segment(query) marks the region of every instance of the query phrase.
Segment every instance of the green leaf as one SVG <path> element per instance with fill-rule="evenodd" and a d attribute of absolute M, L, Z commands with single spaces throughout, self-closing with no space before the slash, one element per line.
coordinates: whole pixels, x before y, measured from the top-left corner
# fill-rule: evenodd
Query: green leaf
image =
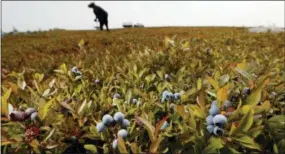
<path fill-rule="evenodd" d="M 9 106 L 8 103 L 8 99 L 10 96 L 12 89 L 10 88 L 9 90 L 5 92 L 3 96 L 1 96 L 1 114 L 4 114 L 7 118 L 9 116 L 9 112 L 8 107 Z"/>
<path fill-rule="evenodd" d="M 202 79 L 200 77 L 197 81 L 197 88 L 199 91 L 202 87 Z"/>
<path fill-rule="evenodd" d="M 240 134 L 239 134 L 232 138 L 233 140 L 238 142 L 242 145 L 251 149 L 254 149 L 261 150 L 261 148 L 254 140 L 254 139 L 248 136 Z"/>
<path fill-rule="evenodd" d="M 91 144 L 85 144 L 84 147 L 85 149 L 93 153 L 97 153 L 97 150 L 96 146 L 95 146 Z"/>
<path fill-rule="evenodd" d="M 237 134 L 241 132 L 245 132 L 248 131 L 253 123 L 253 118 L 254 112 L 251 108 L 243 117 L 240 122 L 239 126 L 235 129 L 231 135 Z"/>
<path fill-rule="evenodd" d="M 268 78 L 266 79 L 255 89 L 253 91 L 248 97 L 246 103 L 254 106 L 258 104 L 261 99 L 261 97 L 262 91 L 265 86 L 267 83 L 269 79 Z"/>
<path fill-rule="evenodd" d="M 55 130 L 55 128 L 53 128 L 48 135 L 43 141 L 44 142 L 45 142 L 54 134 Z"/>
<path fill-rule="evenodd" d="M 60 104 L 61 106 L 73 112 L 74 112 L 74 111 L 67 102 L 70 100 L 64 100 L 66 101 L 61 101 Z"/>
<path fill-rule="evenodd" d="M 48 89 L 50 88 L 46 89 L 42 95 L 43 97 L 47 97 L 49 94 L 50 93 L 50 89 Z"/>
<path fill-rule="evenodd" d="M 78 110 L 78 114 L 81 115 L 83 114 L 85 108 L 87 103 L 86 98 L 81 105 Z"/>
<path fill-rule="evenodd" d="M 44 74 L 35 73 L 37 74 L 34 75 L 34 79 L 39 83 L 43 80 L 44 76 Z"/>
<path fill-rule="evenodd" d="M 137 120 L 142 123 L 143 123 L 144 126 L 148 133 L 150 140 L 153 141 L 154 139 L 154 134 L 155 130 L 154 126 L 152 126 L 150 122 L 142 118 L 138 117 L 136 117 L 136 121 Z"/>
<path fill-rule="evenodd" d="M 152 74 L 145 77 L 146 82 L 147 80 L 147 85 L 149 85 L 149 83 L 153 81 L 155 79 L 156 75 L 154 74 Z"/>
<path fill-rule="evenodd" d="M 41 120 L 45 119 L 45 116 L 46 118 L 48 111 L 49 113 L 49 110 L 53 103 L 54 99 L 49 100 L 47 103 L 45 103 L 44 107 L 39 109 L 39 116 Z"/>
<path fill-rule="evenodd" d="M 209 140 L 207 147 L 204 149 L 203 154 L 218 153 L 218 150 L 224 147 L 225 143 L 224 142 L 221 138 L 217 137 L 211 137 Z"/>
<path fill-rule="evenodd" d="M 215 88 L 215 89 L 217 92 L 220 88 L 218 82 L 214 80 L 214 79 L 208 76 L 207 77 L 208 82 Z"/>

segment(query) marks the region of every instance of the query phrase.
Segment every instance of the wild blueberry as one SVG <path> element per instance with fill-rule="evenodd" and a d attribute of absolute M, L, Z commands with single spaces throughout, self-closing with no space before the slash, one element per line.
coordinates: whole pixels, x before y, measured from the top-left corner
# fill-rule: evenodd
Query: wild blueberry
<path fill-rule="evenodd" d="M 113 99 L 121 97 L 120 96 L 120 94 L 116 93 L 113 95 Z"/>
<path fill-rule="evenodd" d="M 33 108 L 27 108 L 25 111 L 25 113 L 29 116 L 33 113 L 37 111 Z"/>
<path fill-rule="evenodd" d="M 164 77 L 165 80 L 170 81 L 170 76 L 167 74 L 165 74 Z"/>
<path fill-rule="evenodd" d="M 101 80 L 97 79 L 96 78 L 95 83 L 99 84 L 101 82 L 99 81 Z"/>
<path fill-rule="evenodd" d="M 135 98 L 133 98 L 132 101 L 132 103 L 137 104 L 138 100 Z"/>
<path fill-rule="evenodd" d="M 117 122 L 123 122 L 124 118 L 124 114 L 120 112 L 116 112 L 114 115 L 114 120 Z"/>
<path fill-rule="evenodd" d="M 169 124 L 166 120 L 161 127 L 160 130 L 162 130 L 166 129 L 169 125 Z"/>
<path fill-rule="evenodd" d="M 119 140 L 115 139 L 112 144 L 113 149 L 116 149 L 118 146 L 118 141 Z"/>
<path fill-rule="evenodd" d="M 122 130 L 119 130 L 117 135 L 123 138 L 126 138 L 128 134 L 128 132 L 124 129 L 120 129 Z"/>
<path fill-rule="evenodd" d="M 213 125 L 214 124 L 213 120 L 213 116 L 212 115 L 208 115 L 210 116 L 207 116 L 206 121 L 207 125 Z"/>
<path fill-rule="evenodd" d="M 30 117 L 33 122 L 36 118 L 38 114 L 36 113 L 38 112 L 33 112 L 35 113 L 32 113 Z"/>
<path fill-rule="evenodd" d="M 215 126 L 213 132 L 216 136 L 222 136 L 224 134 L 224 130 L 223 129 L 218 127 L 219 126 Z"/>
<path fill-rule="evenodd" d="M 219 108 L 216 106 L 211 106 L 210 111 L 209 109 L 209 114 L 213 116 L 215 116 L 215 115 L 219 114 Z"/>
<path fill-rule="evenodd" d="M 175 97 L 174 94 L 170 93 L 169 92 L 166 96 L 167 100 L 169 101 L 174 100 Z"/>
<path fill-rule="evenodd" d="M 213 106 L 217 106 L 217 101 L 216 100 L 211 103 L 211 108 Z"/>
<path fill-rule="evenodd" d="M 126 128 L 126 127 L 130 126 L 130 121 L 126 119 L 124 119 L 122 123 L 122 127 Z"/>
<path fill-rule="evenodd" d="M 111 115 L 107 114 L 103 116 L 102 120 L 103 124 L 107 126 L 111 124 L 113 121 L 113 117 Z"/>
<path fill-rule="evenodd" d="M 226 100 L 223 105 L 224 110 L 225 109 L 232 106 L 232 102 L 228 100 Z"/>
<path fill-rule="evenodd" d="M 242 94 L 245 95 L 249 95 L 251 91 L 250 88 L 247 87 L 243 89 Z"/>
<path fill-rule="evenodd" d="M 177 100 L 179 100 L 181 98 L 181 94 L 179 93 L 175 93 L 174 95 L 174 99 Z"/>
<path fill-rule="evenodd" d="M 96 125 L 96 126 L 98 133 L 106 131 L 105 130 L 105 125 L 101 122 Z"/>
<path fill-rule="evenodd" d="M 207 127 L 206 128 L 209 133 L 212 133 L 214 129 L 214 126 L 212 125 L 207 125 Z"/>
<path fill-rule="evenodd" d="M 217 115 L 213 117 L 213 121 L 215 125 L 221 127 L 225 127 L 225 126 L 227 123 L 227 119 L 224 115 L 220 114 Z"/>
<path fill-rule="evenodd" d="M 77 76 L 78 75 L 82 75 L 82 74 L 78 69 L 78 68 L 74 66 L 72 69 L 72 72 Z"/>
<path fill-rule="evenodd" d="M 12 111 L 9 116 L 11 117 L 9 118 L 13 121 L 22 121 L 26 119 L 27 115 L 25 112 L 19 111 Z"/>

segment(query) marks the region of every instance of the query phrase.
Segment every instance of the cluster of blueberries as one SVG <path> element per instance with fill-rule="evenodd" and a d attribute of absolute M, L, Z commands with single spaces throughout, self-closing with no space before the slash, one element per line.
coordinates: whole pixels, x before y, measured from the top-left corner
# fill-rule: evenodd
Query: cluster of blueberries
<path fill-rule="evenodd" d="M 138 105 L 136 106 L 140 106 L 142 104 L 141 101 L 137 100 L 139 99 L 133 98 L 132 101 L 132 103 Z M 121 97 L 121 96 L 119 93 L 115 93 L 113 96 L 113 100 Z"/>
<path fill-rule="evenodd" d="M 104 132 L 106 129 L 106 127 L 110 126 L 115 123 L 119 123 L 124 128 L 126 128 L 130 126 L 130 121 L 124 118 L 124 114 L 120 112 L 116 112 L 113 117 L 111 115 L 107 114 L 104 115 L 102 119 L 102 122 L 98 123 L 96 126 L 98 132 Z M 127 137 L 128 133 L 126 129 L 120 129 L 117 134 L 118 138 L 119 136 L 122 137 L 124 139 Z M 116 139 L 115 139 L 112 144 L 112 146 L 115 150 L 116 149 L 118 144 L 118 140 Z"/>
<path fill-rule="evenodd" d="M 14 121 L 22 121 L 30 119 L 32 121 L 34 121 L 36 119 L 37 115 L 37 111 L 33 108 L 28 108 L 24 111 L 12 111 L 9 115 L 11 120 Z"/>
<path fill-rule="evenodd" d="M 165 90 L 162 94 L 161 102 L 164 103 L 167 101 L 171 102 L 172 101 L 176 101 L 180 99 L 181 97 L 181 93 L 175 93 L 173 94 L 172 92 Z"/>
<path fill-rule="evenodd" d="M 77 67 L 74 66 L 71 70 L 74 75 L 76 76 L 75 79 L 77 80 L 81 79 L 82 75 L 82 72 L 79 71 Z"/>
<path fill-rule="evenodd" d="M 208 133 L 212 133 L 217 136 L 222 136 L 224 133 L 224 129 L 227 123 L 227 119 L 223 114 L 219 114 L 220 112 L 218 105 L 217 106 L 217 101 L 213 101 L 211 105 L 211 107 L 209 111 L 209 115 L 206 119 Z M 223 107 L 227 107 L 231 106 L 231 102 L 230 101 L 226 101 L 223 106 Z"/>

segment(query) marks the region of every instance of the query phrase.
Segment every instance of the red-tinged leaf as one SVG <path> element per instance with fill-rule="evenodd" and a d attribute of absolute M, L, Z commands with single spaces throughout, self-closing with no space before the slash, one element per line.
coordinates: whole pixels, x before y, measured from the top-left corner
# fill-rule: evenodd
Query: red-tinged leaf
<path fill-rule="evenodd" d="M 183 105 L 177 105 L 177 112 L 184 120 L 185 118 L 185 110 Z"/>
<path fill-rule="evenodd" d="M 156 138 L 160 130 L 160 129 L 164 123 L 167 119 L 167 117 L 164 117 L 163 119 L 159 121 L 156 125 L 154 134 L 154 138 Z"/>

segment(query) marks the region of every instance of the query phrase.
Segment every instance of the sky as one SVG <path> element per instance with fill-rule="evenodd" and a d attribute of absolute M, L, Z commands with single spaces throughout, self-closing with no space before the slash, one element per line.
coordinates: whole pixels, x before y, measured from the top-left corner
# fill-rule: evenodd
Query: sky
<path fill-rule="evenodd" d="M 109 15 L 109 28 L 121 28 L 124 22 L 142 23 L 147 27 L 172 26 L 270 26 L 274 25 L 278 27 L 284 27 L 284 1 L 96 1 L 95 3 L 105 9 Z M 93 28 L 99 24 L 94 22 L 95 17 L 92 10 L 86 6 L 93 1 L 2 1 L 2 26 L 1 24 L 2 31 L 7 32 L 12 31 L 14 26 L 18 31 L 37 30 L 46 30 L 54 28 L 70 29 L 79 30 L 95 29 Z"/>

